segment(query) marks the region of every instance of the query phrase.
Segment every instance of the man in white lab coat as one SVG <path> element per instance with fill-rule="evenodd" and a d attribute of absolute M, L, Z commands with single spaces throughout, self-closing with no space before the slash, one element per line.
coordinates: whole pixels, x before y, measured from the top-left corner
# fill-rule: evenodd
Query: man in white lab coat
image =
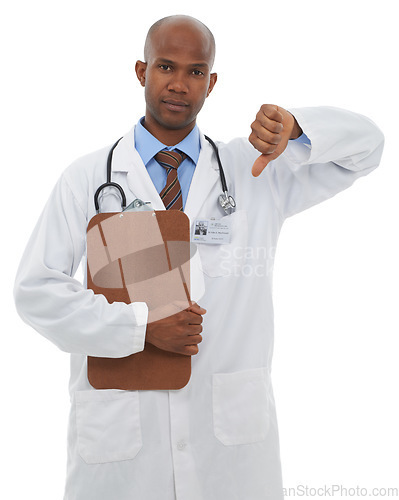
<path fill-rule="evenodd" d="M 155 24 L 145 44 L 145 62 L 136 62 L 137 77 L 145 89 L 146 115 L 120 142 L 113 153 L 112 180 L 123 186 L 129 203 L 136 198 L 150 202 L 154 210 L 166 209 L 159 194 L 165 185 L 167 175 L 147 150 L 175 147 L 187 155 L 178 170 L 184 209 L 194 229 L 196 222 L 222 218 L 230 226 L 230 241 L 222 244 L 198 244 L 206 290 L 202 298 L 189 309 L 159 321 L 148 322 L 148 307 L 144 302 L 109 304 L 102 295 L 94 295 L 73 278 L 86 250 L 86 227 L 95 212 L 93 199 L 96 188 L 104 182 L 108 147 L 79 159 L 63 172 L 32 234 L 16 277 L 15 294 L 17 309 L 24 320 L 66 352 L 71 353 L 71 410 L 68 434 L 68 469 L 65 500 L 276 500 L 283 499 L 276 414 L 270 374 L 273 345 L 273 319 L 271 271 L 279 233 L 284 219 L 332 196 L 351 185 L 359 177 L 371 172 L 379 163 L 383 147 L 383 135 L 368 118 L 348 111 L 327 107 L 287 110 L 273 105 L 263 105 L 253 123 L 250 139 L 236 139 L 227 144 L 218 144 L 230 194 L 235 198 L 237 209 L 227 216 L 217 201 L 221 190 L 218 165 L 213 150 L 196 125 L 196 118 L 218 77 L 212 70 L 215 51 L 214 40 L 209 30 L 193 18 L 174 16 Z M 94 390 L 87 380 L 87 356 L 120 358 L 142 350 L 146 341 L 162 349 L 193 356 L 190 382 L 181 390 L 145 391 Z M 120 211 L 120 200 L 116 191 L 109 187 L 101 197 L 102 212 Z"/>

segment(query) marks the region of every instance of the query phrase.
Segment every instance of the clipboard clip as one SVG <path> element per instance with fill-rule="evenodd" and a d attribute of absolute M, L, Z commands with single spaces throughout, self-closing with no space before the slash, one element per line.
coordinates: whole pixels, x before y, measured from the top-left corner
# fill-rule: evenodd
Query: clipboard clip
<path fill-rule="evenodd" d="M 136 199 L 121 211 L 125 212 L 144 211 L 153 211 L 153 208 L 147 206 L 151 204 L 151 201 L 145 202 L 139 199 Z"/>

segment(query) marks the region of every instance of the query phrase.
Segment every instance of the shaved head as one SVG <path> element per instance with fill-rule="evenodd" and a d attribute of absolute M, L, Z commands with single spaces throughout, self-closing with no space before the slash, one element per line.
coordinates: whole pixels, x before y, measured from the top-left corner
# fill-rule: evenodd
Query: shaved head
<path fill-rule="evenodd" d="M 207 26 L 197 19 L 190 16 L 180 15 L 173 15 L 160 19 L 151 26 L 146 37 L 144 49 L 144 56 L 146 63 L 151 58 L 152 44 L 153 38 L 156 33 L 165 31 L 170 33 L 170 29 L 182 27 L 200 32 L 206 39 L 208 46 L 210 68 L 213 67 L 215 56 L 215 40 L 213 35 Z"/>

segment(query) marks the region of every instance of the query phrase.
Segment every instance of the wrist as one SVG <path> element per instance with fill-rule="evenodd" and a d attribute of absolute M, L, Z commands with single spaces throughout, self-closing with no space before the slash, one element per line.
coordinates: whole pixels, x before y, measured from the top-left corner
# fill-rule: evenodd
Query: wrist
<path fill-rule="evenodd" d="M 301 127 L 299 125 L 295 117 L 292 114 L 294 121 L 294 123 L 292 131 L 291 130 L 290 140 L 294 140 L 299 138 L 302 135 L 303 131 Z"/>

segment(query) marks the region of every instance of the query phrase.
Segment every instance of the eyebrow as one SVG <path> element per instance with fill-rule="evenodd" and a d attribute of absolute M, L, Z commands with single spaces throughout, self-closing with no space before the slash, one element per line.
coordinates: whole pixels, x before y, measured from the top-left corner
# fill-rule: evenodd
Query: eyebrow
<path fill-rule="evenodd" d="M 176 62 L 165 58 L 159 58 L 155 60 L 157 61 L 156 62 L 161 63 L 172 64 L 170 65 L 176 64 Z M 206 63 L 204 62 L 201 62 L 197 63 L 193 63 L 189 65 L 192 67 L 197 67 L 206 68 L 210 66 Z"/>

